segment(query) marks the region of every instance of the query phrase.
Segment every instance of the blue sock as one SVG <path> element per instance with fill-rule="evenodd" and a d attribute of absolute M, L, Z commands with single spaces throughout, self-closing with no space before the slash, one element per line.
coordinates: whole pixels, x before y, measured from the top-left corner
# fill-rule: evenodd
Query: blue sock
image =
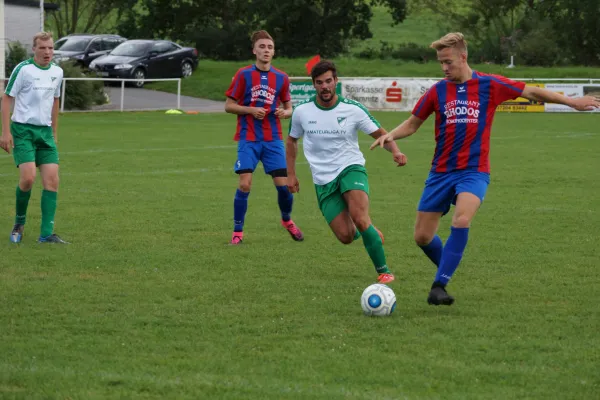
<path fill-rule="evenodd" d="M 249 192 L 242 192 L 241 190 L 237 189 L 234 199 L 234 232 L 243 232 L 244 221 L 248 206 L 248 200 Z"/>
<path fill-rule="evenodd" d="M 442 255 L 443 247 L 442 241 L 438 235 L 435 235 L 431 242 L 424 246 L 419 246 L 423 251 L 428 258 L 439 268 Z"/>
<path fill-rule="evenodd" d="M 278 194 L 278 202 L 281 213 L 282 220 L 286 222 L 291 219 L 290 213 L 291 214 L 293 202 L 293 195 L 289 190 L 287 186 L 276 186 Z"/>
<path fill-rule="evenodd" d="M 462 258 L 464 250 L 467 244 L 469 228 L 459 228 L 451 227 L 451 233 L 443 249 L 440 265 L 435 278 L 435 282 L 445 285 L 449 282 L 451 278 L 458 266 Z"/>

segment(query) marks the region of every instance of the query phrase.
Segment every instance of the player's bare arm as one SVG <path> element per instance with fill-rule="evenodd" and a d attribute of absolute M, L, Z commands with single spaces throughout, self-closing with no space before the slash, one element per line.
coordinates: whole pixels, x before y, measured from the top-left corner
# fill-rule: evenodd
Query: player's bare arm
<path fill-rule="evenodd" d="M 0 147 L 10 154 L 11 148 L 14 147 L 12 135 L 10 131 L 10 116 L 13 99 L 10 95 L 4 94 L 2 98 L 2 104 L 1 108 L 2 112 L 2 134 L 0 138 Z"/>
<path fill-rule="evenodd" d="M 293 107 L 291 101 L 283 102 L 283 103 L 282 102 L 283 108 L 277 108 L 274 115 L 281 119 L 290 119 L 293 112 Z"/>
<path fill-rule="evenodd" d="M 287 174 L 287 182 L 288 190 L 292 193 L 299 192 L 299 182 L 296 175 L 296 160 L 298 149 L 298 139 L 288 136 L 286 140 L 286 152 Z"/>
<path fill-rule="evenodd" d="M 370 147 L 371 150 L 378 146 L 384 148 L 387 144 L 392 142 L 396 140 L 405 138 L 415 133 L 420 127 L 424 121 L 417 117 L 412 114 L 408 119 L 388 133 L 376 139 L 376 140 Z"/>
<path fill-rule="evenodd" d="M 54 101 L 52 109 L 52 128 L 54 139 L 56 144 L 58 144 L 58 125 L 59 105 L 60 101 L 59 98 L 55 98 Z"/>
<path fill-rule="evenodd" d="M 402 153 L 395 142 L 396 141 L 392 141 L 384 144 L 384 148 L 390 152 L 393 156 L 394 162 L 396 162 L 398 166 L 402 166 L 406 165 L 407 161 L 406 155 Z M 379 129 L 369 135 L 374 139 L 378 139 L 388 134 L 383 128 L 379 128 Z"/>
<path fill-rule="evenodd" d="M 570 98 L 561 94 L 549 90 L 531 86 L 526 86 L 521 96 L 533 101 L 561 104 L 571 107 L 579 111 L 590 111 L 596 108 L 600 108 L 600 99 L 590 96 L 585 96 L 577 98 Z"/>
<path fill-rule="evenodd" d="M 225 112 L 240 115 L 252 114 L 255 119 L 262 120 L 265 116 L 267 112 L 264 108 L 256 107 L 252 107 L 244 106 L 239 104 L 232 98 L 227 97 L 225 105 Z"/>

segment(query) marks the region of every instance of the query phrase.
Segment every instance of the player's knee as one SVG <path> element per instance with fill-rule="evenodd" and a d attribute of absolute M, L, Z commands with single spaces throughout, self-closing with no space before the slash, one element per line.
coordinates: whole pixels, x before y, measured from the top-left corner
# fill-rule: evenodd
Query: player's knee
<path fill-rule="evenodd" d="M 468 228 L 470 225 L 471 219 L 468 217 L 464 215 L 455 215 L 452 222 L 452 226 L 458 228 Z"/>
<path fill-rule="evenodd" d="M 19 180 L 19 185 L 22 190 L 27 191 L 31 190 L 34 184 L 36 175 L 34 170 L 30 173 L 22 173 Z"/>
<path fill-rule="evenodd" d="M 357 218 L 353 219 L 353 221 L 357 229 L 361 232 L 363 232 L 367 230 L 371 224 L 370 218 L 362 216 Z"/>
<path fill-rule="evenodd" d="M 19 187 L 24 191 L 30 191 L 32 188 L 34 184 L 35 179 L 35 175 L 30 175 L 22 177 L 21 176 L 19 183 Z"/>
<path fill-rule="evenodd" d="M 336 234 L 337 239 L 343 244 L 347 245 L 352 243 L 354 240 L 354 235 L 349 233 L 345 233 L 343 234 Z"/>
<path fill-rule="evenodd" d="M 59 182 L 59 178 L 58 174 L 50 176 L 46 177 L 45 177 L 43 181 L 43 185 L 44 189 L 52 191 L 56 191 L 58 190 Z"/>
<path fill-rule="evenodd" d="M 416 230 L 414 234 L 414 239 L 417 245 L 420 246 L 425 246 L 430 243 L 433 239 L 435 233 L 431 233 L 423 231 Z"/>
<path fill-rule="evenodd" d="M 252 183 L 250 180 L 241 180 L 239 183 L 238 187 L 240 191 L 245 192 L 250 192 Z"/>

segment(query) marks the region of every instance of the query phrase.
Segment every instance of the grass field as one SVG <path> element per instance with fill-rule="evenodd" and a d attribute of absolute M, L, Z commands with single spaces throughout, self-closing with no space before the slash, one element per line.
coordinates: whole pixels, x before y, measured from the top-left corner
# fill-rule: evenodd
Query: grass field
<path fill-rule="evenodd" d="M 0 399 L 486 399 L 598 399 L 599 385 L 600 312 L 594 298 L 600 284 L 596 230 L 600 222 L 599 115 L 549 114 L 498 114 L 492 140 L 492 183 L 480 214 L 474 222 L 465 258 L 449 288 L 458 301 L 452 307 L 434 308 L 425 302 L 435 269 L 411 240 L 414 215 L 433 150 L 432 124 L 429 120 L 418 134 L 401 143 L 410 165 L 395 169 L 386 151 L 366 153 L 372 193 L 371 214 L 376 225 L 385 233 L 388 262 L 399 279 L 391 285 L 399 299 L 396 311 L 389 319 L 363 317 L 359 303 L 361 292 L 376 276 L 361 242 L 346 246 L 337 243 L 319 212 L 307 165 L 300 156 L 299 176 L 302 190 L 295 200 L 294 217 L 307 239 L 295 244 L 279 224 L 275 188 L 262 170 L 255 175 L 247 219 L 245 243 L 238 247 L 226 246 L 232 226 L 232 201 L 237 180 L 231 169 L 235 160 L 234 117 L 223 114 L 169 116 L 161 113 L 65 114 L 60 121 L 61 179 L 55 231 L 73 244 L 65 246 L 38 245 L 40 186 L 34 187 L 23 244 L 11 245 L 7 238 L 13 222 L 16 170 L 9 155 L 0 156 L 0 220 L 4 239 L 0 240 Z M 385 127 L 392 127 L 406 116 L 398 113 L 375 113 Z M 447 217 L 439 230 L 444 239 L 449 232 Z M 367 136 L 360 143 L 367 152 L 369 141 Z"/>

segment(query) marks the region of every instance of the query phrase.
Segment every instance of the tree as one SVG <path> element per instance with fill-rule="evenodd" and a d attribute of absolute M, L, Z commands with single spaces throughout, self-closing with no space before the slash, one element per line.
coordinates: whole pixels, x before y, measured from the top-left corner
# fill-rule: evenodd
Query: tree
<path fill-rule="evenodd" d="M 372 36 L 368 24 L 372 15 L 371 10 L 372 5 L 386 5 L 397 23 L 401 22 L 406 16 L 406 0 L 263 0 L 259 1 L 243 0 L 223 0 L 219 2 L 204 0 L 140 0 L 136 8 L 126 12 L 119 26 L 119 32 L 126 36 L 165 38 L 193 44 L 205 57 L 236 60 L 247 59 L 251 55 L 249 40 L 251 32 L 258 29 L 267 29 L 275 38 L 279 55 L 291 57 L 312 55 L 316 53 L 331 56 L 344 52 L 347 40 L 355 39 L 365 39 Z"/>
<path fill-rule="evenodd" d="M 533 65 L 553 65 L 557 63 L 571 63 L 589 65 L 600 65 L 600 2 L 596 0 L 418 0 L 421 7 L 426 7 L 438 15 L 443 17 L 448 31 L 461 31 L 469 38 L 471 53 L 478 61 L 508 62 L 508 55 L 516 55 L 518 62 Z"/>
<path fill-rule="evenodd" d="M 552 22 L 554 29 L 554 38 L 563 56 L 568 56 L 571 63 L 587 65 L 600 65 L 600 0 L 562 0 L 558 1 L 541 2 L 540 9 L 542 16 Z"/>
<path fill-rule="evenodd" d="M 48 24 L 53 31 L 60 37 L 75 33 L 105 33 L 115 28 L 115 22 L 120 19 L 124 11 L 132 7 L 138 0 L 51 0 L 50 3 L 58 4 L 60 8 L 56 11 L 49 14 Z"/>

